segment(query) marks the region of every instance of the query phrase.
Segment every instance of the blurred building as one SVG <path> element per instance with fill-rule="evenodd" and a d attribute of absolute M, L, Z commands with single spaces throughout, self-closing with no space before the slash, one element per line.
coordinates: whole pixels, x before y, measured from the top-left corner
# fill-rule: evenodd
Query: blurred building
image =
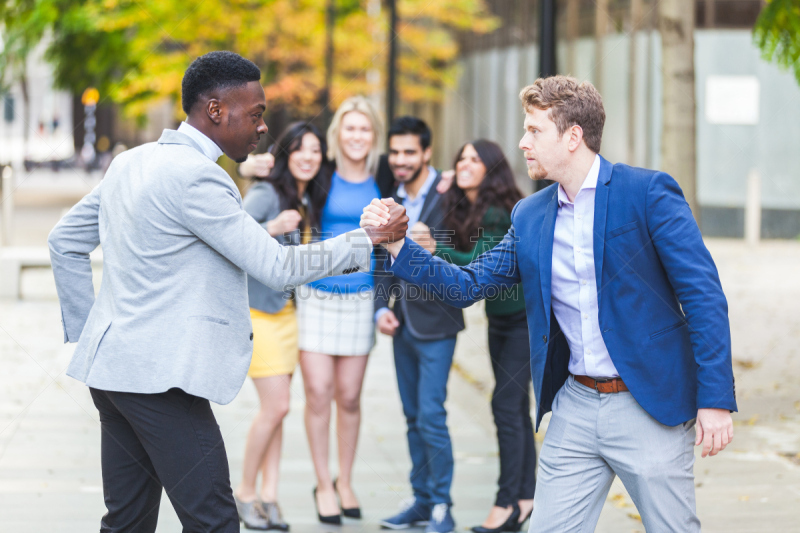
<path fill-rule="evenodd" d="M 54 169 L 75 164 L 76 154 L 80 153 L 84 143 L 85 131 L 85 108 L 81 101 L 81 94 L 74 94 L 54 87 L 53 67 L 43 58 L 50 41 L 45 37 L 28 56 L 25 67 L 26 79 L 24 83 L 10 71 L 6 73 L 7 78 L 0 86 L 7 88 L 0 91 L 0 101 L 2 105 L 2 119 L 0 123 L 0 165 L 11 164 L 25 164 L 29 169 L 36 166 L 46 166 Z M 97 154 L 110 153 L 118 142 L 129 147 L 143 143 L 157 140 L 164 128 L 175 128 L 174 105 L 170 100 L 151 106 L 144 121 L 138 121 L 122 116 L 119 106 L 110 102 L 107 95 L 101 94 L 95 115 L 95 146 Z"/>
<path fill-rule="evenodd" d="M 702 230 L 706 236 L 742 237 L 747 174 L 754 169 L 760 173 L 762 184 L 762 236 L 766 238 L 794 238 L 800 235 L 800 90 L 792 74 L 762 60 L 752 40 L 752 29 L 761 8 L 761 0 L 696 0 L 695 58 L 697 117 L 697 191 L 701 209 Z M 660 167 L 661 95 L 660 41 L 656 26 L 655 0 L 557 0 L 557 71 L 594 83 L 603 94 L 607 115 L 602 154 L 611 161 L 652 168 Z M 517 145 L 522 133 L 522 117 L 518 95 L 520 88 L 536 79 L 538 72 L 538 0 L 487 0 L 495 14 L 503 20 L 503 26 L 491 34 L 462 36 L 461 80 L 442 105 L 407 106 L 403 111 L 420 113 L 435 125 L 435 163 L 449 169 L 454 154 L 463 142 L 485 136 L 502 144 L 525 190 L 533 190 L 525 175 L 525 164 Z"/>
<path fill-rule="evenodd" d="M 75 154 L 72 133 L 72 98 L 70 93 L 53 89 L 52 69 L 43 59 L 46 43 L 39 44 L 29 56 L 26 65 L 27 82 L 24 86 L 20 83 L 7 80 L 2 85 L 7 87 L 7 91 L 0 91 L 0 99 L 2 103 L 2 120 L 0 120 L 0 165 L 12 163 L 21 164 L 25 158 L 41 161 L 62 160 L 70 158 Z"/>

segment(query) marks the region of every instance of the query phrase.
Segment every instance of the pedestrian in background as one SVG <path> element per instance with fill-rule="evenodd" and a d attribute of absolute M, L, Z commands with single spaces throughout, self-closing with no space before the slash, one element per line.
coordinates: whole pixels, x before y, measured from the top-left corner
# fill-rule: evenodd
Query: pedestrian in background
<path fill-rule="evenodd" d="M 484 523 L 471 529 L 476 533 L 497 533 L 501 531 L 519 531 L 533 509 L 535 482 L 536 454 L 530 410 L 529 390 L 531 381 L 529 340 L 525 304 L 521 288 L 518 284 L 492 298 L 486 298 L 485 310 L 488 321 L 488 343 L 495 384 L 491 405 L 497 431 L 500 461 L 499 486 L 494 505 Z M 464 145 L 457 154 L 454 162 L 455 180 L 443 197 L 444 226 L 450 231 L 451 242 L 445 245 L 443 240 L 417 238 L 418 226 L 411 237 L 429 251 L 456 265 L 467 265 L 484 252 L 499 244 L 511 226 L 510 212 L 523 196 L 516 185 L 511 168 L 500 146 L 491 141 L 480 139 Z"/>
<path fill-rule="evenodd" d="M 351 518 L 361 518 L 360 506 L 351 486 L 351 474 L 356 453 L 361 417 L 360 396 L 369 353 L 374 345 L 373 300 L 374 284 L 372 272 L 362 272 L 325 279 L 324 283 L 312 283 L 297 288 L 300 361 L 306 396 L 305 425 L 317 479 L 314 495 L 319 520 L 324 523 L 341 524 L 341 515 Z M 323 236 L 339 235 L 359 227 L 361 207 L 380 195 L 373 177 L 380 153 L 381 124 L 377 110 L 365 97 L 357 96 L 345 100 L 334 115 L 327 133 L 329 159 L 335 161 L 336 169 L 332 177 L 328 197 L 321 214 L 320 227 Z M 331 404 L 335 399 L 339 470 L 338 481 L 332 478 L 329 468 L 329 444 Z"/>
<path fill-rule="evenodd" d="M 240 517 L 246 528 L 288 530 L 288 525 L 282 518 L 277 499 L 283 420 L 289 411 L 291 378 L 298 362 L 298 334 L 293 291 L 275 291 L 248 275 L 248 291 L 254 338 L 251 364 L 248 372 L 258 392 L 261 408 L 250 426 L 244 455 L 242 479 L 235 493 Z M 243 174 L 253 172 L 255 183 L 248 191 L 243 201 L 244 208 L 270 235 L 283 245 L 307 244 L 311 239 L 311 228 L 318 225 L 331 180 L 332 166 L 327 159 L 325 140 L 315 126 L 301 121 L 290 125 L 271 148 L 274 164 L 271 168 L 245 168 Z M 261 490 L 257 493 L 256 486 L 259 469 L 262 474 Z"/>

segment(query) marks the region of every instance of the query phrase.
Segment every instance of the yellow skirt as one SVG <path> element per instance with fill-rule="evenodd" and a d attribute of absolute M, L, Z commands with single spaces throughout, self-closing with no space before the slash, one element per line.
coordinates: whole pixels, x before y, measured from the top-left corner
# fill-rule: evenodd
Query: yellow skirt
<path fill-rule="evenodd" d="M 292 374 L 299 360 L 298 341 L 298 330 L 294 303 L 290 301 L 278 312 L 273 314 L 267 313 L 254 309 L 250 309 L 253 332 L 253 355 L 248 373 L 248 377 L 255 378 Z"/>

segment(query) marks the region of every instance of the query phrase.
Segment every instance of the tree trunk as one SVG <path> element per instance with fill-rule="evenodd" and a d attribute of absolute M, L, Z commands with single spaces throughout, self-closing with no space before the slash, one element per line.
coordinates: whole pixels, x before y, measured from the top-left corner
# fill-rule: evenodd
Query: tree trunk
<path fill-rule="evenodd" d="M 642 15 L 642 0 L 631 0 L 630 11 L 630 31 L 629 62 L 628 99 L 628 140 L 627 163 L 633 166 L 637 165 L 636 151 L 637 141 L 636 133 L 637 117 L 637 65 L 637 44 L 638 32 L 640 28 Z"/>
<path fill-rule="evenodd" d="M 668 173 L 676 179 L 681 187 L 696 220 L 700 221 L 700 211 L 696 191 L 696 114 L 695 91 L 694 48 L 693 34 L 695 23 L 695 9 L 694 0 L 658 0 L 658 24 L 662 45 L 663 120 L 661 144 L 662 170 Z"/>
<path fill-rule="evenodd" d="M 327 128 L 333 115 L 333 111 L 331 107 L 331 98 L 333 78 L 334 52 L 334 40 L 333 42 L 336 13 L 334 0 L 327 0 L 325 14 L 325 29 L 326 33 L 325 44 L 325 84 L 323 96 L 321 117 L 323 124 L 323 128 Z"/>
<path fill-rule="evenodd" d="M 609 7 L 609 0 L 595 0 L 595 55 L 593 79 L 594 85 L 601 95 L 604 93 L 604 70 L 605 48 L 604 46 L 610 18 L 608 9 Z"/>

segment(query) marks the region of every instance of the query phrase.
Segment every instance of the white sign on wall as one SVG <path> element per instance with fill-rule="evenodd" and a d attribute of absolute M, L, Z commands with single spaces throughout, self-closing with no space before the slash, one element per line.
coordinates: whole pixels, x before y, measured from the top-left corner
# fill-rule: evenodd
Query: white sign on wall
<path fill-rule="evenodd" d="M 705 95 L 705 116 L 708 123 L 713 124 L 736 125 L 756 125 L 759 121 L 759 107 L 760 85 L 758 78 L 754 76 L 708 76 L 706 80 Z"/>

